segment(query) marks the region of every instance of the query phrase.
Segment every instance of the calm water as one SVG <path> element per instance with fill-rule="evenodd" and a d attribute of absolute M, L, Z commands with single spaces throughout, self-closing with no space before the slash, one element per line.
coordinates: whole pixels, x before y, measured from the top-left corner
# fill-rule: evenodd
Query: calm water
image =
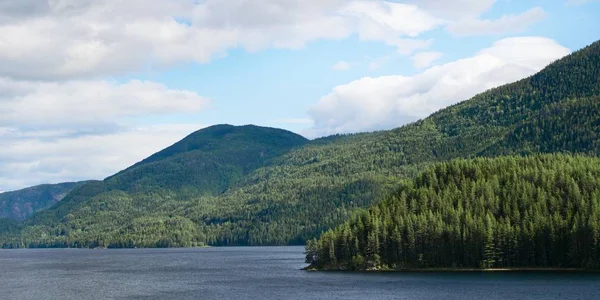
<path fill-rule="evenodd" d="M 236 248 L 95 250 L 60 249 L 46 250 L 14 250 L 0 251 L 0 299 L 346 299 L 441 299 L 445 300 L 494 299 L 600 299 L 600 276 L 588 274 L 529 274 L 501 273 L 489 274 L 410 273 L 364 274 L 307 272 L 299 270 L 303 265 L 303 247 L 240 247 Z"/>

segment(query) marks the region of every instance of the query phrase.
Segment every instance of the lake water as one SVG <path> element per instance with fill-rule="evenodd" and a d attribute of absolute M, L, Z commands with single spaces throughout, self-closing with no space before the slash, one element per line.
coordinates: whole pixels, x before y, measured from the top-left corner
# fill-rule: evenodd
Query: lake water
<path fill-rule="evenodd" d="M 59 249 L 39 250 L 0 250 L 0 299 L 220 299 L 441 299 L 445 300 L 492 299 L 600 299 L 600 276 L 596 274 L 554 273 L 350 273 L 307 272 L 298 269 L 304 267 L 303 247 L 232 247 L 227 248 L 177 249 L 138 249 L 104 250 Z"/>

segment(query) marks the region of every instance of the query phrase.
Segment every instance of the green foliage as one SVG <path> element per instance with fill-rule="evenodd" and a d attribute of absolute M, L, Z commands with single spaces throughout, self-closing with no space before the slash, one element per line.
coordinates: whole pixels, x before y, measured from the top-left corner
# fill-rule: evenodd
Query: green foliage
<path fill-rule="evenodd" d="M 543 108 L 538 112 L 529 114 L 525 121 L 513 127 L 503 139 L 484 151 L 480 155 L 503 154 L 518 153 L 523 154 L 565 152 L 574 152 L 596 154 L 600 148 L 600 142 L 598 138 L 600 133 L 600 95 L 577 99 L 567 99 L 561 102 L 551 104 Z"/>
<path fill-rule="evenodd" d="M 34 213 L 50 207 L 60 201 L 72 190 L 88 182 L 68 182 L 70 183 L 50 184 L 40 185 L 16 191 L 0 193 L 0 218 L 8 218 L 20 221 L 25 219 Z"/>
<path fill-rule="evenodd" d="M 16 221 L 11 219 L 5 218 L 0 218 L 0 232 L 13 232 L 17 230 L 19 226 L 19 223 Z"/>
<path fill-rule="evenodd" d="M 307 140 L 301 136 L 285 130 L 261 127 L 249 125 L 245 126 L 215 125 L 198 131 L 188 136 L 179 142 L 157 153 L 121 172 L 108 178 L 105 182 L 109 189 L 117 189 L 125 191 L 145 192 L 149 190 L 169 189 L 192 196 L 205 195 L 218 195 L 237 183 L 244 175 L 261 166 L 270 159 L 286 152 L 295 147 L 305 144 Z"/>
<path fill-rule="evenodd" d="M 177 232 L 179 239 L 173 244 L 242 245 L 268 245 L 301 244 L 344 222 L 362 209 L 377 203 L 427 167 L 436 163 L 456 158 L 562 152 L 600 154 L 599 106 L 600 76 L 600 41 L 557 62 L 532 77 L 485 92 L 469 100 L 442 110 L 423 120 L 390 131 L 334 136 L 309 141 L 286 131 L 249 126 L 237 127 L 221 125 L 200 130 L 174 145 L 100 183 L 88 184 L 72 192 L 56 206 L 27 220 L 18 241 L 30 246 L 92 246 L 101 238 L 104 244 L 141 247 L 167 245 L 160 242 L 167 234 L 165 227 Z M 357 240 L 348 229 L 342 242 L 355 248 L 368 246 L 369 251 L 356 256 L 355 263 L 373 264 L 385 259 L 377 245 L 383 242 L 380 236 L 374 235 Z M 409 250 L 417 246 L 416 236 L 422 233 L 411 229 L 405 234 L 383 226 L 380 230 L 388 230 L 386 240 L 409 244 Z M 497 260 L 494 248 L 489 246 L 486 264 L 494 264 Z M 168 227 L 156 225 L 175 219 L 186 226 Z M 143 230 L 133 230 L 139 218 L 150 224 Z M 0 243 L 10 247 L 16 238 L 0 237 Z M 347 246 L 335 248 L 347 252 Z M 428 257 L 416 257 L 424 263 Z"/>
<path fill-rule="evenodd" d="M 302 136 L 284 130 L 254 126 L 215 125 L 198 131 L 169 147 L 130 167 L 100 182 L 89 184 L 73 191 L 60 203 L 50 210 L 34 216 L 31 222 L 36 224 L 55 223 L 91 199 L 115 191 L 123 191 L 134 197 L 144 197 L 156 194 L 162 195 L 171 193 L 169 197 L 181 200 L 206 196 L 217 196 L 236 184 L 245 175 L 275 157 L 307 142 Z"/>
<path fill-rule="evenodd" d="M 510 156 L 491 159 L 458 160 L 437 164 L 418 176 L 413 182 L 403 186 L 385 201 L 354 217 L 348 223 L 327 232 L 318 240 L 307 243 L 307 262 L 318 268 L 358 269 L 403 268 L 458 268 L 563 267 L 600 268 L 600 159 L 580 156 L 556 155 L 543 155 L 527 157 Z"/>

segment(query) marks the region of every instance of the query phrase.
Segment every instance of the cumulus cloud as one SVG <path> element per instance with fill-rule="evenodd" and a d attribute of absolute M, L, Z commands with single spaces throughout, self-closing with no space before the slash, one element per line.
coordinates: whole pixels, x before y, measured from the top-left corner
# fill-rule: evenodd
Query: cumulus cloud
<path fill-rule="evenodd" d="M 353 1 L 341 11 L 345 14 L 357 16 L 360 21 L 360 25 L 359 34 L 363 34 L 366 36 L 384 36 L 390 32 L 411 37 L 415 37 L 422 33 L 430 30 L 436 27 L 439 21 L 428 13 L 417 6 L 408 4 L 383 1 Z"/>
<path fill-rule="evenodd" d="M 0 113 L 0 126 L 18 126 L 23 123 L 32 126 L 54 126 L 96 124 L 117 118 L 150 115 L 167 114 L 198 111 L 208 105 L 208 99 L 202 97 L 191 91 L 179 90 L 173 90 L 160 83 L 134 80 L 123 84 L 101 80 L 79 81 L 71 81 L 59 83 L 51 82 L 42 82 L 16 81 L 0 78 L 0 102 L 2 106 Z"/>
<path fill-rule="evenodd" d="M 191 91 L 169 89 L 164 85 L 159 83 L 133 80 L 123 84 L 113 82 L 97 80 L 81 81 L 71 81 L 59 83 L 51 82 L 42 82 L 16 81 L 0 78 L 0 102 L 2 106 L 0 113 L 0 126 L 20 126 L 24 124 L 31 126 L 54 126 L 96 124 L 117 118 L 145 115 L 152 115 L 199 111 L 208 104 L 208 99 L 202 97 Z"/>
<path fill-rule="evenodd" d="M 168 5 L 168 1 L 153 1 L 152 5 L 145 4 L 140 1 L 122 1 L 105 0 L 90 3 L 80 9 L 65 5 L 66 7 L 53 7 L 45 14 L 0 25 L 0 36 L 4 37 L 0 45 L 0 75 L 16 78 L 35 79 L 51 79 L 113 74 L 139 69 L 155 63 L 169 63 L 184 60 L 205 62 L 236 41 L 235 32 L 219 31 L 191 27 L 177 20 L 179 8 L 175 5 Z M 53 2 L 55 6 L 63 4 L 62 0 Z M 150 9 L 153 5 L 158 9 Z"/>
<path fill-rule="evenodd" d="M 396 48 L 403 55 L 431 46 L 432 40 L 419 38 L 420 34 L 448 24 L 449 30 L 458 34 L 493 33 L 517 30 L 543 16 L 543 10 L 534 9 L 519 15 L 503 17 L 497 20 L 480 20 L 479 16 L 493 5 L 494 0 L 415 0 L 402 3 L 378 0 L 267 0 L 263 1 L 245 0 L 228 1 L 222 0 L 195 1 L 191 0 L 132 0 L 128 1 L 108 0 L 77 0 L 43 1 L 0 1 L 0 76 L 24 79 L 49 80 L 101 76 L 188 62 L 204 63 L 227 54 L 227 49 L 236 48 L 257 51 L 268 48 L 300 48 L 312 41 L 323 39 L 338 40 L 357 34 L 361 40 L 381 42 Z M 484 28 L 476 32 L 470 32 L 474 26 Z"/>
<path fill-rule="evenodd" d="M 428 52 L 421 52 L 417 53 L 411 57 L 414 66 L 419 69 L 425 68 L 431 66 L 436 60 L 440 59 L 443 55 L 443 53 L 434 51 L 430 51 Z"/>
<path fill-rule="evenodd" d="M 521 13 L 505 15 L 495 19 L 490 19 L 480 18 L 483 14 L 491 9 L 498 0 L 410 0 L 406 3 L 417 5 L 420 8 L 426 11 L 443 23 L 448 31 L 456 35 L 492 35 L 513 33 L 517 33 L 522 31 L 530 25 L 543 19 L 546 15 L 545 11 L 538 7 L 533 8 Z"/>
<path fill-rule="evenodd" d="M 245 0 L 237 1 L 209 0 L 200 2 L 189 0 L 174 1 L 168 0 L 133 0 L 124 2 L 116 0 L 82 1 L 69 0 L 57 1 L 28 1 L 2 2 L 0 17 L 0 76 L 25 79 L 50 79 L 117 74 L 137 69 L 192 61 L 202 63 L 223 55 L 231 48 L 243 48 L 249 51 L 258 51 L 269 47 L 284 48 L 299 48 L 312 41 L 322 39 L 342 39 L 359 32 L 361 39 L 379 41 L 398 48 L 403 54 L 427 46 L 429 42 L 413 38 L 422 32 L 433 29 L 437 24 L 436 19 L 414 5 L 382 1 L 368 1 L 329 0 L 323 1 L 276 0 L 260 1 Z"/>
<path fill-rule="evenodd" d="M 334 88 L 332 92 L 319 100 L 308 112 L 315 125 L 306 132 L 307 136 L 321 136 L 336 133 L 345 133 L 394 128 L 422 118 L 442 108 L 470 98 L 479 93 L 491 88 L 512 82 L 535 73 L 551 62 L 568 54 L 569 50 L 552 40 L 539 37 L 520 37 L 500 40 L 490 47 L 482 50 L 474 56 L 430 68 L 414 76 L 386 76 L 374 78 L 366 77 Z"/>
<path fill-rule="evenodd" d="M 475 17 L 480 15 L 487 11 L 492 7 L 496 0 L 408 0 L 407 3 L 416 5 L 429 12 L 436 17 L 447 21 L 450 20 L 457 20 L 469 17 Z"/>

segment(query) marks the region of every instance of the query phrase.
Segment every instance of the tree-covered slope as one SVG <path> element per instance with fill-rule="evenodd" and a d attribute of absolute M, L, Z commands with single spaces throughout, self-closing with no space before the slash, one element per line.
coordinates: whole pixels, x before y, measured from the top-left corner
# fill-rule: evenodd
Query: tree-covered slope
<path fill-rule="evenodd" d="M 600 147 L 599 135 L 600 131 L 600 94 L 590 97 L 569 99 L 548 105 L 539 111 L 529 116 L 527 120 L 515 126 L 500 140 L 481 153 L 483 155 L 514 153 L 527 154 L 542 152 L 547 153 L 564 151 L 597 154 Z"/>
<path fill-rule="evenodd" d="M 500 268 L 551 267 L 600 268 L 600 159 L 580 156 L 558 155 L 540 155 L 542 156 L 518 157 L 482 158 L 470 160 L 456 160 L 437 164 L 418 176 L 415 180 L 402 185 L 397 192 L 380 204 L 358 214 L 346 223 L 326 233 L 318 240 L 309 241 L 307 245 L 307 262 L 316 268 L 345 269 L 459 268 Z"/>
<path fill-rule="evenodd" d="M 600 154 L 598 100 L 600 85 L 600 41 L 552 64 L 534 76 L 480 94 L 471 99 L 442 110 L 425 119 L 393 130 L 331 137 L 316 140 L 295 148 L 289 147 L 249 167 L 243 167 L 246 154 L 239 156 L 237 150 L 256 155 L 258 151 L 242 150 L 255 139 L 247 138 L 237 144 L 218 135 L 214 140 L 218 148 L 205 148 L 203 139 L 211 139 L 211 133 L 196 140 L 199 148 L 207 149 L 193 159 L 186 156 L 196 152 L 184 147 L 172 147 L 108 179 L 104 183 L 84 186 L 47 213 L 41 213 L 28 220 L 19 243 L 36 246 L 92 246 L 100 244 L 112 246 L 182 246 L 203 243 L 214 245 L 254 245 L 302 243 L 347 220 L 354 210 L 375 204 L 396 188 L 400 181 L 414 177 L 428 165 L 449 159 L 510 154 L 561 152 Z M 223 164 L 235 161 L 234 168 Z M 226 159 L 212 159 L 222 154 Z"/>
<path fill-rule="evenodd" d="M 187 215 L 208 228 L 203 230 L 216 238 L 211 243 L 285 244 L 305 240 L 346 219 L 353 209 L 375 203 L 396 186 L 396 181 L 413 177 L 426 165 L 455 158 L 515 154 L 566 152 L 600 155 L 600 98 L 600 41 L 589 46 L 552 64 L 534 76 L 482 93 L 469 100 L 442 110 L 423 120 L 389 131 L 351 135 L 322 139 L 290 152 L 279 158 L 270 166 L 260 169 L 247 177 L 242 187 L 224 194 L 219 200 L 226 204 L 217 211 L 207 210 L 203 202 L 191 202 L 186 205 Z"/>
<path fill-rule="evenodd" d="M 7 218 L 15 220 L 22 220 L 37 212 L 48 208 L 62 200 L 71 190 L 88 182 L 68 182 L 70 183 L 48 184 L 35 186 L 15 191 L 0 193 L 0 218 Z"/>
<path fill-rule="evenodd" d="M 308 140 L 301 136 L 285 130 L 249 125 L 244 126 L 216 125 L 198 131 L 169 147 L 153 155 L 105 180 L 107 185 L 125 191 L 147 191 L 153 189 L 185 190 L 190 188 L 194 194 L 219 195 L 249 172 L 263 165 L 267 160 L 282 154 L 295 147 L 305 144 Z"/>
<path fill-rule="evenodd" d="M 244 126 L 214 125 L 193 133 L 171 146 L 102 181 L 87 185 L 70 193 L 60 204 L 45 213 L 36 215 L 31 221 L 35 223 L 59 223 L 67 214 L 95 197 L 110 197 L 121 192 L 135 198 L 146 198 L 142 195 L 167 194 L 178 200 L 204 196 L 217 196 L 235 184 L 249 172 L 261 166 L 269 160 L 288 151 L 293 148 L 305 144 L 308 140 L 301 136 L 285 130 L 249 125 Z"/>

